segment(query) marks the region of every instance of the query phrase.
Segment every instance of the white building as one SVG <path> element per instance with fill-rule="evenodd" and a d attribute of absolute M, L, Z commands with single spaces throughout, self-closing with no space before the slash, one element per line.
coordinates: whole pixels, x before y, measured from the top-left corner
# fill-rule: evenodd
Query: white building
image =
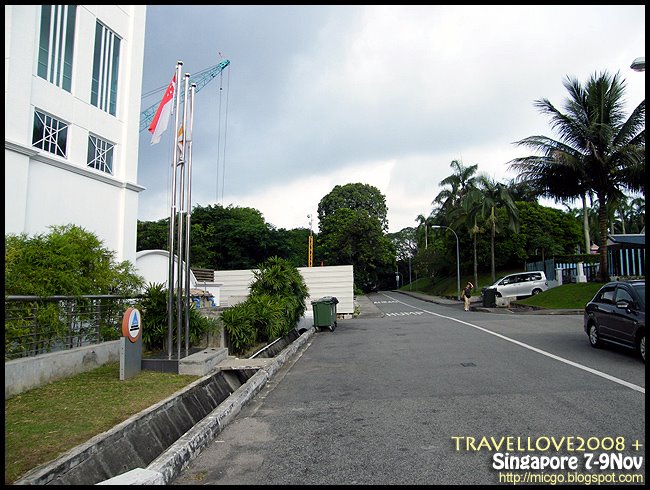
<path fill-rule="evenodd" d="M 47 233 L 51 225 L 75 224 L 97 235 L 107 249 L 114 251 L 116 261 L 128 260 L 135 264 L 138 208 L 138 194 L 145 189 L 137 184 L 139 128 L 145 30 L 146 5 L 5 5 L 5 233 Z"/>

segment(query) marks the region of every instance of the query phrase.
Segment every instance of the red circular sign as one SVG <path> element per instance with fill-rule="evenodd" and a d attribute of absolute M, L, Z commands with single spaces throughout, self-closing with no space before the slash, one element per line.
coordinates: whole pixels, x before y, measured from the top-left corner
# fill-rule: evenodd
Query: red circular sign
<path fill-rule="evenodd" d="M 122 326 L 122 335 L 127 338 L 133 343 L 137 341 L 140 337 L 141 333 L 141 317 L 140 312 L 136 308 L 130 307 L 126 311 L 123 317 Z"/>

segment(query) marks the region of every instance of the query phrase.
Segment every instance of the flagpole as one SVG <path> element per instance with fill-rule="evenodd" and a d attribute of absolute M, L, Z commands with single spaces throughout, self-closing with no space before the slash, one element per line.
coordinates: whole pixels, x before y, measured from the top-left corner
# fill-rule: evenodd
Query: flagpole
<path fill-rule="evenodd" d="M 185 355 L 189 356 L 189 337 L 190 309 L 191 305 L 189 283 L 190 285 L 190 243 L 191 209 L 192 170 L 192 152 L 194 101 L 194 97 L 196 88 L 196 84 L 192 83 L 190 93 L 190 120 L 187 129 L 186 137 L 187 147 L 187 162 L 188 184 L 186 214 L 186 244 L 185 248 L 186 254 L 186 283 L 188 286 L 186 292 L 186 307 L 185 330 Z"/>
<path fill-rule="evenodd" d="M 179 171 L 180 177 L 180 190 L 178 220 L 178 282 L 177 305 L 177 354 L 179 361 L 181 357 L 182 332 L 183 322 L 183 310 L 182 306 L 184 297 L 183 290 L 183 280 L 185 277 L 183 265 L 183 219 L 182 215 L 185 204 L 184 200 L 186 164 L 185 163 L 185 130 L 187 126 L 187 112 L 188 106 L 187 101 L 187 97 L 190 74 L 185 73 L 184 93 L 183 118 L 181 127 L 183 132 L 182 143 L 178 141 L 178 129 L 176 135 L 176 143 L 181 157 L 179 163 L 180 167 Z M 185 288 L 189 288 L 189 284 L 185 284 Z"/>
<path fill-rule="evenodd" d="M 176 210 L 176 176 L 177 162 L 178 146 L 174 140 L 174 151 L 172 161 L 172 187 L 170 216 L 169 239 L 169 257 L 168 280 L 168 359 L 171 359 L 173 346 L 173 305 L 174 271 L 174 234 Z M 180 97 L 178 89 L 178 83 L 180 80 L 182 61 L 178 61 L 176 68 L 174 93 L 175 101 L 175 128 L 174 135 L 176 135 L 178 130 L 180 103 Z"/>

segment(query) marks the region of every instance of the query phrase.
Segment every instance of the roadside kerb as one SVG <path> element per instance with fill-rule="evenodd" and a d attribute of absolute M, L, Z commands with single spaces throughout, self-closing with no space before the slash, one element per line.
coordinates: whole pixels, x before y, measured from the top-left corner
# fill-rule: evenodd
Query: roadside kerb
<path fill-rule="evenodd" d="M 221 403 L 208 415 L 184 434 L 145 468 L 137 468 L 99 483 L 111 485 L 117 484 L 132 485 L 165 485 L 174 480 L 196 455 L 202 451 L 264 386 L 268 381 L 280 368 L 314 334 L 315 330 L 313 326 L 308 329 L 280 353 L 267 365 L 261 368 L 246 382 Z"/>

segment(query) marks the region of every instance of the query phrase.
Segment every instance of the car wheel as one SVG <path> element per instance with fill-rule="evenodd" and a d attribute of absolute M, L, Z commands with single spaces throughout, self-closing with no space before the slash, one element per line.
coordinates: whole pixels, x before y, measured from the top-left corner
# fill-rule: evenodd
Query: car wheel
<path fill-rule="evenodd" d="M 638 342 L 638 350 L 641 357 L 644 363 L 645 363 L 646 358 L 645 357 L 645 333 L 642 333 L 640 338 Z"/>
<path fill-rule="evenodd" d="M 538 288 L 537 288 L 532 291 L 532 295 L 536 295 L 542 292 L 542 290 Z"/>
<path fill-rule="evenodd" d="M 599 335 L 598 330 L 595 324 L 591 324 L 589 328 L 589 334 L 588 336 L 591 346 L 595 348 L 600 347 L 601 343 Z"/>

